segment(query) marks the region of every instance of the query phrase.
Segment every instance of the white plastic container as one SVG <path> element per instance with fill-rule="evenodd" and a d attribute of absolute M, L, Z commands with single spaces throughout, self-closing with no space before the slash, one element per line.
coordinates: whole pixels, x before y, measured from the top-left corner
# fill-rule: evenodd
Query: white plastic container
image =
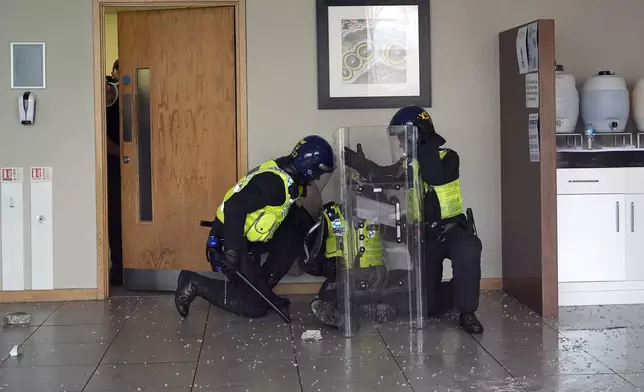
<path fill-rule="evenodd" d="M 564 73 L 564 67 L 561 65 L 556 65 L 556 132 L 564 134 L 572 133 L 575 131 L 579 115 L 579 93 L 576 87 L 576 81 L 573 75 Z"/>
<path fill-rule="evenodd" d="M 597 132 L 603 133 L 616 132 L 624 132 L 630 115 L 630 110 L 629 93 L 624 79 L 609 71 L 600 71 L 597 75 L 589 79 L 584 85 L 581 96 L 581 115 L 585 126 L 590 126 Z"/>
<path fill-rule="evenodd" d="M 632 99 L 633 103 L 633 114 L 635 123 L 637 128 L 639 132 L 644 132 L 644 77 L 639 79 L 635 86 Z"/>

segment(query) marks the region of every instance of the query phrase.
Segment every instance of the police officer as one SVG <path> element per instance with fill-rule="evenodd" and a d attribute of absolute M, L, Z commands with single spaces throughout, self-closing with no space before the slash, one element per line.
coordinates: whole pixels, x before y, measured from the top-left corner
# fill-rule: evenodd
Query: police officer
<path fill-rule="evenodd" d="M 181 271 L 175 296 L 175 305 L 181 316 L 187 317 L 191 303 L 198 295 L 213 305 L 247 317 L 261 317 L 267 313 L 269 305 L 231 272 L 240 271 L 266 297 L 281 309 L 289 307 L 289 301 L 274 294 L 272 290 L 286 274 L 303 250 L 304 233 L 314 224 L 307 212 L 301 207 L 293 204 L 305 193 L 307 185 L 334 171 L 334 156 L 332 148 L 326 140 L 318 136 L 307 136 L 298 143 L 289 155 L 265 162 L 250 172 L 225 194 L 224 199 L 217 211 L 210 234 L 223 242 L 223 257 L 224 271 L 231 282 L 231 288 L 226 281 L 209 278 L 190 271 Z M 269 252 L 265 263 L 261 266 L 259 256 Z"/>
<path fill-rule="evenodd" d="M 414 125 L 418 130 L 417 153 L 418 161 L 407 162 L 411 167 L 415 180 L 424 192 L 425 255 L 424 272 L 424 280 L 427 292 L 428 315 L 436 315 L 452 305 L 440 295 L 443 265 L 443 259 L 448 258 L 452 261 L 453 277 L 451 284 L 453 304 L 459 311 L 459 323 L 468 333 L 483 333 L 483 327 L 475 315 L 479 304 L 482 244 L 472 229 L 472 225 L 463 213 L 463 204 L 459 179 L 460 160 L 458 154 L 453 150 L 441 147 L 446 143 L 445 139 L 436 133 L 431 117 L 425 109 L 415 106 L 401 108 L 391 119 L 390 126 Z M 345 149 L 347 164 L 357 170 L 365 178 L 376 176 L 397 176 L 402 162 L 388 167 L 381 167 L 366 158 L 359 144 L 356 151 Z M 400 140 L 401 145 L 409 141 Z"/>
<path fill-rule="evenodd" d="M 356 286 L 354 290 L 361 292 L 366 301 L 360 304 L 357 310 L 360 314 L 360 318 L 369 321 L 383 323 L 393 320 L 397 314 L 396 306 L 378 299 L 385 292 L 389 277 L 393 277 L 397 274 L 392 271 L 387 271 L 385 267 L 381 228 L 370 221 L 361 221 L 362 225 L 356 225 L 354 238 L 363 238 L 361 243 L 362 253 L 357 250 L 357 243 L 353 253 L 356 257 L 356 262 L 347 264 L 347 246 L 350 242 L 345 240 L 346 232 L 349 228 L 341 207 L 332 201 L 323 206 L 321 226 L 324 249 L 314 260 L 310 260 L 302 267 L 306 272 L 314 276 L 322 276 L 326 278 L 319 291 L 318 298 L 312 301 L 310 306 L 312 312 L 317 319 L 325 325 L 340 328 L 344 323 L 344 313 L 338 306 L 338 285 L 336 277 L 337 267 L 354 269 L 356 280 Z M 367 299 L 372 297 L 373 303 Z"/>

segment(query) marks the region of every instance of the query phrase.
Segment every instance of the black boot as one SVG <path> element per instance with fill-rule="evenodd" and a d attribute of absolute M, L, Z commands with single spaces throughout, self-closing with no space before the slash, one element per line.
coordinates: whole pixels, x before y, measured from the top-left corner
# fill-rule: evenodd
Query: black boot
<path fill-rule="evenodd" d="M 474 313 L 461 313 L 459 317 L 459 323 L 463 329 L 467 332 L 471 334 L 478 334 L 483 333 L 483 327 L 482 325 Z"/>
<path fill-rule="evenodd" d="M 189 309 L 191 304 L 198 294 L 198 286 L 195 277 L 196 273 L 190 271 L 182 270 L 179 275 L 177 288 L 175 294 L 175 305 L 177 310 L 182 317 L 187 317 L 189 313 Z"/>
<path fill-rule="evenodd" d="M 337 308 L 336 304 L 332 302 L 316 299 L 311 302 L 310 307 L 312 312 L 317 319 L 322 323 L 328 326 L 339 328 L 344 322 L 344 316 Z"/>

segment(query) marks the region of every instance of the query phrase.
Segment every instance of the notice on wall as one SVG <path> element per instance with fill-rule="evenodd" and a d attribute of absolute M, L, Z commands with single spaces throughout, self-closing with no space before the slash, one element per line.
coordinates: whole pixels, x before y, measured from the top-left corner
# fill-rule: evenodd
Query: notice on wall
<path fill-rule="evenodd" d="M 1 174 L 0 181 L 4 183 L 5 182 L 23 182 L 23 169 L 19 167 L 5 167 L 7 168 L 2 168 L 0 174 Z"/>
<path fill-rule="evenodd" d="M 517 58 L 519 69 L 519 73 L 522 74 L 528 73 L 528 62 L 527 39 L 527 26 L 519 28 L 517 35 L 516 44 Z"/>
<path fill-rule="evenodd" d="M 516 40 L 517 59 L 520 74 L 524 74 L 538 71 L 539 64 L 538 41 L 538 23 L 534 22 L 529 25 L 519 28 Z"/>
<path fill-rule="evenodd" d="M 526 75 L 525 80 L 525 90 L 526 104 L 526 108 L 539 108 L 539 100 L 540 96 L 539 91 L 539 73 L 531 73 Z"/>
<path fill-rule="evenodd" d="M 538 33 L 538 24 L 539 23 L 535 22 L 527 26 L 527 46 L 528 72 L 538 72 L 539 66 Z"/>
<path fill-rule="evenodd" d="M 540 162 L 540 153 L 539 130 L 539 113 L 530 113 L 528 121 L 529 147 L 529 154 L 530 162 Z"/>
<path fill-rule="evenodd" d="M 53 169 L 50 167 L 31 167 L 31 182 L 52 182 Z"/>

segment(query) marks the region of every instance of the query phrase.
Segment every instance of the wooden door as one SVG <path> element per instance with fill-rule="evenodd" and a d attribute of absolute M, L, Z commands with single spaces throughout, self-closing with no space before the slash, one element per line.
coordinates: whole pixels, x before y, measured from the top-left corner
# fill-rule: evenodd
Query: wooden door
<path fill-rule="evenodd" d="M 506 292 L 544 316 L 556 316 L 558 311 L 556 169 L 555 61 L 554 20 L 540 20 L 528 25 L 537 27 L 536 37 L 524 38 L 523 45 L 533 49 L 532 44 L 538 43 L 537 50 L 530 50 L 531 56 L 538 52 L 538 58 L 527 73 L 520 72 L 519 63 L 522 56 L 518 55 L 518 36 L 520 31 L 535 31 L 521 26 L 499 33 L 499 40 L 501 143 L 502 221 L 502 259 L 503 287 Z M 531 103 L 527 102 L 527 81 L 530 86 L 538 80 L 537 97 L 531 89 Z M 529 115 L 539 115 L 535 131 L 530 138 Z M 539 154 L 531 154 L 531 146 L 539 146 Z"/>
<path fill-rule="evenodd" d="M 237 181 L 235 66 L 234 7 L 122 12 L 118 14 L 119 42 L 119 57 L 121 77 L 121 124 L 123 251 L 125 269 L 166 270 L 211 270 L 203 255 L 207 231 L 198 225 L 200 220 L 212 218 L 227 189 Z"/>

